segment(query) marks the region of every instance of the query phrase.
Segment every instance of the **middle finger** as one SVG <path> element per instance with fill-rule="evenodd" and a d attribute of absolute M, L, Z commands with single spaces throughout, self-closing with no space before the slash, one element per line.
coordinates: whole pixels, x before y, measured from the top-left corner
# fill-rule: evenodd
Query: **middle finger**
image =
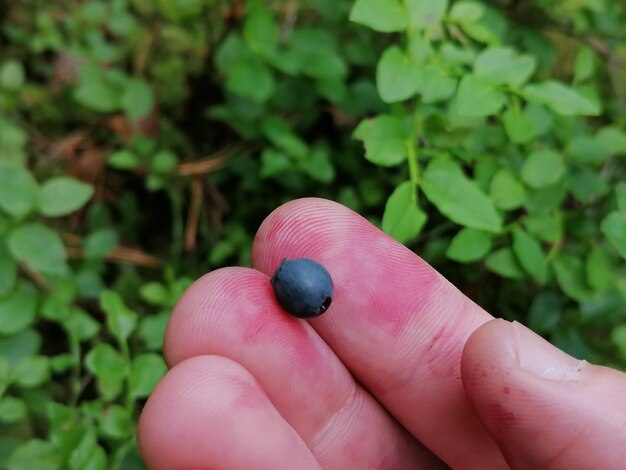
<path fill-rule="evenodd" d="M 191 357 L 210 354 L 225 356 L 241 364 L 257 378 L 276 408 L 302 438 L 323 468 L 434 468 L 439 466 L 437 459 L 416 441 L 361 387 L 308 323 L 286 316 L 276 302 L 267 276 L 256 270 L 241 268 L 225 268 L 205 275 L 191 286 L 176 305 L 166 332 L 164 350 L 167 363 L 171 366 Z"/>

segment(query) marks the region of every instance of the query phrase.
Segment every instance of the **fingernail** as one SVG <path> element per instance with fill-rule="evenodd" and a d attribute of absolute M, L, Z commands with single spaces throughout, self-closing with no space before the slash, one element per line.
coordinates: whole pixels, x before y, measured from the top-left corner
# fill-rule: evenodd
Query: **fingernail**
<path fill-rule="evenodd" d="M 588 363 L 583 360 L 576 359 L 562 351 L 520 323 L 515 321 L 511 323 L 513 328 L 514 347 L 519 367 L 543 379 L 559 381 L 572 381 L 576 382 L 582 380 L 583 370 Z"/>

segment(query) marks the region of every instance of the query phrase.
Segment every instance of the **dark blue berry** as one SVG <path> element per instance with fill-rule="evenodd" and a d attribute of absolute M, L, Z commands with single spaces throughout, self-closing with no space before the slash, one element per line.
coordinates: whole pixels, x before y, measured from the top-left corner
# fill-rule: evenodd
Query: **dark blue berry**
<path fill-rule="evenodd" d="M 288 313 L 299 318 L 309 318 L 318 316 L 325 312 L 331 304 L 333 293 L 333 283 L 329 273 L 322 265 L 310 259 L 299 258 L 294 260 L 284 259 L 270 281 L 279 305 Z"/>

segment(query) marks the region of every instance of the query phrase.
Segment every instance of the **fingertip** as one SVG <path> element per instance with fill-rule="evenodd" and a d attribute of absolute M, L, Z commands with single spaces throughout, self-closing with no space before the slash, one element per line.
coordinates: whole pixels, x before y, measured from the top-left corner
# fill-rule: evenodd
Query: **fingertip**
<path fill-rule="evenodd" d="M 252 258 L 254 268 L 271 276 L 283 258 L 305 257 L 320 262 L 330 273 L 334 286 L 333 302 L 328 312 L 311 322 L 312 326 L 359 381 L 417 438 L 451 465 L 463 462 L 467 465 L 488 466 L 502 463 L 501 455 L 468 405 L 459 378 L 459 364 L 462 349 L 468 336 L 477 326 L 491 317 L 467 298 L 420 257 L 358 214 L 336 203 L 319 199 L 301 199 L 279 207 L 263 222 L 255 238 Z"/>
<path fill-rule="evenodd" d="M 475 387 L 485 387 L 494 377 L 494 373 L 500 369 L 501 361 L 507 360 L 512 362 L 514 353 L 508 340 L 509 336 L 508 331 L 509 322 L 502 319 L 493 319 L 481 325 L 472 332 L 464 346 L 461 357 L 461 375 L 464 388 L 471 397 Z"/>
<path fill-rule="evenodd" d="M 238 327 L 241 331 L 241 340 L 247 334 L 243 331 L 248 324 L 247 320 L 254 312 L 266 312 L 262 320 L 269 323 L 276 317 L 277 306 L 272 296 L 268 278 L 264 274 L 252 269 L 239 267 L 225 267 L 208 273 L 196 280 L 180 298 L 174 308 L 165 332 L 163 351 L 166 363 L 171 367 L 183 360 L 198 355 L 212 354 L 214 347 L 207 342 L 207 338 L 218 338 L 222 336 L 231 336 L 228 331 L 219 331 L 229 328 Z M 238 322 L 229 322 L 219 321 L 225 311 L 238 318 Z M 256 328 L 253 324 L 249 328 Z"/>
<path fill-rule="evenodd" d="M 296 257 L 298 253 L 321 260 L 329 257 L 328 248 L 333 246 L 333 241 L 340 232 L 348 225 L 357 230 L 361 230 L 365 226 L 354 225 L 354 220 L 365 221 L 362 216 L 350 209 L 336 202 L 321 198 L 310 197 L 292 200 L 280 206 L 270 213 L 261 224 L 253 241 L 252 254 L 252 261 L 255 268 L 267 273 L 273 272 L 278 266 L 283 257 Z M 312 236 L 303 238 L 302 233 L 312 234 Z"/>
<path fill-rule="evenodd" d="M 199 356 L 181 362 L 168 372 L 149 398 L 142 412 L 138 425 L 137 438 L 140 453 L 149 469 L 229 468 L 233 469 L 268 468 L 319 468 L 310 452 L 295 431 L 286 423 L 275 409 L 254 377 L 244 368 L 232 360 L 218 356 Z"/>
<path fill-rule="evenodd" d="M 626 438 L 626 415 L 620 405 L 619 395 L 626 391 L 626 376 L 573 358 L 522 325 L 501 320 L 493 320 L 479 327 L 468 339 L 462 355 L 461 371 L 464 389 L 472 406 L 498 445 L 512 468 L 619 468 L 614 465 L 626 459 L 626 450 L 618 445 L 605 445 L 611 441 L 617 442 Z"/>

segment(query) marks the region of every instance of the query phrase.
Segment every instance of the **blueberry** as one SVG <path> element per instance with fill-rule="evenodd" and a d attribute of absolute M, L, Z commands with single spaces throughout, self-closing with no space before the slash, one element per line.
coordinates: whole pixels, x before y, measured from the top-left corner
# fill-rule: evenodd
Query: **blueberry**
<path fill-rule="evenodd" d="M 309 318 L 318 316 L 325 312 L 331 304 L 333 293 L 333 283 L 329 273 L 322 265 L 310 259 L 299 258 L 294 260 L 284 259 L 270 281 L 279 304 L 287 313 L 299 318 Z"/>

